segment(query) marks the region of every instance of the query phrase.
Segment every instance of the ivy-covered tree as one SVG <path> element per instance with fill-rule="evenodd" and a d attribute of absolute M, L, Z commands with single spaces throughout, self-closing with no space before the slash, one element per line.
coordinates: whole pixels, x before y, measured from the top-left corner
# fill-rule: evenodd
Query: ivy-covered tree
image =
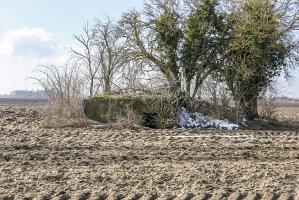
<path fill-rule="evenodd" d="M 159 1 L 160 5 L 158 7 L 162 11 L 160 16 L 156 19 L 152 19 L 155 32 L 154 35 L 156 38 L 157 46 L 156 50 L 159 55 L 158 59 L 159 59 L 161 64 L 160 68 L 163 74 L 165 74 L 168 81 L 170 82 L 171 90 L 175 92 L 179 91 L 181 87 L 180 67 L 179 58 L 179 49 L 181 41 L 183 37 L 183 33 L 182 29 L 180 22 L 180 17 L 178 11 L 174 9 L 175 5 L 171 5 L 170 1 L 164 4 Z M 148 5 L 148 12 L 153 12 L 154 8 L 150 5 Z"/>
<path fill-rule="evenodd" d="M 159 69 L 169 83 L 170 92 L 179 95 L 183 94 L 187 97 L 195 97 L 199 87 L 211 71 L 215 70 L 221 66 L 221 47 L 224 34 L 222 34 L 224 27 L 224 18 L 218 10 L 218 0 L 187 1 L 173 0 L 151 0 L 146 3 L 144 11 L 142 13 L 134 10 L 124 15 L 121 22 L 123 33 L 128 41 L 129 46 L 128 51 L 130 51 L 134 59 L 140 59 L 149 61 L 155 68 Z"/>
<path fill-rule="evenodd" d="M 265 0 L 244 0 L 239 4 L 235 4 L 236 10 L 229 14 L 228 20 L 232 30 L 229 32 L 230 38 L 228 45 L 227 58 L 226 66 L 224 75 L 231 90 L 236 99 L 240 101 L 240 104 L 244 111 L 248 119 L 253 119 L 258 117 L 258 99 L 261 92 L 272 82 L 274 78 L 281 74 L 281 72 L 292 64 L 292 61 L 296 61 L 296 56 L 294 52 L 296 48 L 296 42 L 290 39 L 289 35 L 298 26 L 298 17 L 296 12 L 292 12 L 292 5 L 288 4 L 289 1 L 285 2 L 283 9 L 288 10 L 288 16 L 295 17 L 286 24 L 287 20 L 284 13 L 278 5 L 277 1 Z"/>
<path fill-rule="evenodd" d="M 224 14 L 216 10 L 219 3 L 219 0 L 204 0 L 200 1 L 197 1 L 197 3 L 186 21 L 186 28 L 182 51 L 181 63 L 185 73 L 186 87 L 186 95 L 190 95 L 194 98 L 198 89 L 206 78 L 214 71 L 216 72 L 223 65 L 223 50 L 226 37 L 227 27 Z M 193 95 L 191 90 L 193 82 Z"/>

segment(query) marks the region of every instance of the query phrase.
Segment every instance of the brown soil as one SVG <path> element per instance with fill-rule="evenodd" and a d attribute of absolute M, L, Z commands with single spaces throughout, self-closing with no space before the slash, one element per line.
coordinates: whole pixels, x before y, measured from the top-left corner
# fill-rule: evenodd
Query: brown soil
<path fill-rule="evenodd" d="M 94 129 L 90 128 L 74 129 L 44 129 L 40 127 L 41 113 L 42 108 L 38 106 L 16 106 L 0 105 L 0 199 L 82 199 L 170 199 L 226 199 L 237 200 L 246 199 L 250 200 L 267 199 L 297 199 L 299 194 L 299 131 L 279 131 L 248 131 L 226 132 L 205 131 L 195 130 L 182 132 L 169 130 L 152 130 L 144 129 L 130 130 Z"/>

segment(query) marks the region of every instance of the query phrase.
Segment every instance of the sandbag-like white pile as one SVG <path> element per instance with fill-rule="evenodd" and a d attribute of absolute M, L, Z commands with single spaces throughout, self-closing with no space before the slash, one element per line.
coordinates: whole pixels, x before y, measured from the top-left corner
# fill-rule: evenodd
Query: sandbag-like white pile
<path fill-rule="evenodd" d="M 205 116 L 201 113 L 195 112 L 197 113 L 192 113 L 188 111 L 187 110 L 186 108 L 182 108 L 181 112 L 179 114 L 176 128 L 182 129 L 199 128 L 212 128 L 222 130 L 235 130 L 239 129 L 239 125 L 231 123 L 227 120 L 221 120 L 210 118 L 212 117 Z"/>

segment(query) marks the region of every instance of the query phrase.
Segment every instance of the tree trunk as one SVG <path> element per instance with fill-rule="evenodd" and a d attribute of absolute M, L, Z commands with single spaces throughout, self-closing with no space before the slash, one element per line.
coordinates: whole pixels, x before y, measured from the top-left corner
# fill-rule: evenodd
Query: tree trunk
<path fill-rule="evenodd" d="M 187 98 L 191 97 L 191 80 L 188 80 L 187 78 L 186 83 L 186 95 L 185 93 L 186 97 Z"/>
<path fill-rule="evenodd" d="M 236 117 L 236 121 L 238 125 L 240 122 L 240 103 L 239 99 L 236 99 L 235 101 L 235 105 Z"/>
<path fill-rule="evenodd" d="M 252 100 L 250 104 L 250 109 L 251 113 L 254 118 L 258 118 L 259 117 L 258 112 L 258 98 L 256 97 L 253 99 Z"/>
<path fill-rule="evenodd" d="M 243 107 L 244 113 L 245 115 L 248 120 L 253 120 L 257 118 L 258 118 L 258 100 L 257 102 L 258 98 L 256 97 L 250 97 L 245 98 L 242 98 L 240 104 L 241 102 L 242 109 Z"/>
<path fill-rule="evenodd" d="M 172 81 L 170 83 L 170 91 L 173 95 L 178 96 L 178 95 L 180 96 L 182 92 L 181 91 L 180 82 L 176 80 Z"/>
<path fill-rule="evenodd" d="M 106 79 L 105 81 L 104 92 L 105 94 L 109 94 L 111 91 L 111 87 L 110 80 Z"/>
<path fill-rule="evenodd" d="M 94 88 L 94 83 L 93 78 L 90 83 L 90 89 L 89 87 L 90 92 L 89 90 L 90 96 L 92 96 L 94 95 L 94 90 L 93 92 Z"/>

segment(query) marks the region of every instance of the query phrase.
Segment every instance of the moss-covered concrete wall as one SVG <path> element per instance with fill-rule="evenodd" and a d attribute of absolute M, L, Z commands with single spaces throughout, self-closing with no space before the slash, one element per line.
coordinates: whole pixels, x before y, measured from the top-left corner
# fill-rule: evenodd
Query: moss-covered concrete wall
<path fill-rule="evenodd" d="M 133 96 L 117 95 L 104 95 L 102 96 L 98 96 L 92 97 L 85 99 L 84 103 L 85 107 L 85 114 L 91 119 L 98 121 L 102 123 L 113 122 L 117 121 L 120 118 L 127 118 L 129 114 L 134 114 L 136 118 L 140 118 L 140 124 L 155 127 L 153 128 L 158 128 L 160 123 L 161 111 L 163 110 L 162 105 L 169 105 L 169 97 L 154 96 L 144 95 Z M 146 124 L 150 117 L 154 117 L 155 124 L 153 125 Z M 162 117 L 165 118 L 165 115 Z"/>

